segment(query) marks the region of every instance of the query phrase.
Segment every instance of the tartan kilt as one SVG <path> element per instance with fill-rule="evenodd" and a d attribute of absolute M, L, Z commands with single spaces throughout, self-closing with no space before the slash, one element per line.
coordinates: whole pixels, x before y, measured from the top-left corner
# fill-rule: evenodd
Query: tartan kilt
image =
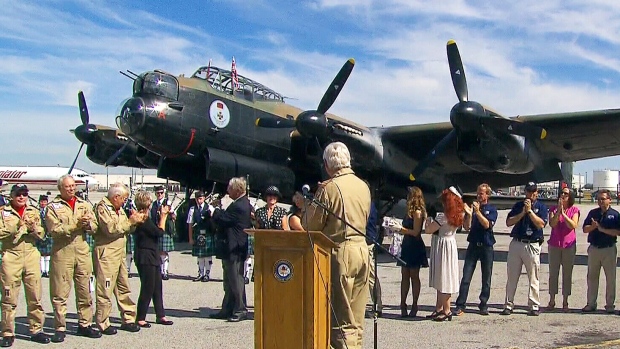
<path fill-rule="evenodd" d="M 160 251 L 165 252 L 167 252 L 174 251 L 175 247 L 173 237 L 169 234 L 165 233 L 162 237 L 159 238 L 159 245 Z"/>
<path fill-rule="evenodd" d="M 205 246 L 197 246 L 197 239 L 199 234 L 195 233 L 193 235 L 194 243 L 192 246 L 192 256 L 201 258 L 204 257 L 210 257 L 216 255 L 216 250 L 215 235 L 209 234 L 204 235 L 205 239 Z"/>
<path fill-rule="evenodd" d="M 90 234 L 86 234 L 86 239 L 85 239 L 88 244 L 90 248 L 91 254 L 94 248 L 95 244 L 95 242 L 94 237 Z"/>
<path fill-rule="evenodd" d="M 48 256 L 51 254 L 52 246 L 52 238 L 50 235 L 46 234 L 43 240 L 37 240 L 36 242 L 36 246 L 42 256 Z"/>
<path fill-rule="evenodd" d="M 254 249 L 255 239 L 253 235 L 249 235 L 248 238 L 248 255 L 254 255 Z"/>
<path fill-rule="evenodd" d="M 126 238 L 127 238 L 126 243 L 126 253 L 129 254 L 133 253 L 135 245 L 134 238 L 133 234 L 128 234 Z"/>

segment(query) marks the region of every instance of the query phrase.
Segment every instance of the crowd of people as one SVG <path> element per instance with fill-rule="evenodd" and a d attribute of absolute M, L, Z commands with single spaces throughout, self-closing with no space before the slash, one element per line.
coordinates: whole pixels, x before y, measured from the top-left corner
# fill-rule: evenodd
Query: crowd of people
<path fill-rule="evenodd" d="M 31 339 L 37 343 L 64 342 L 66 330 L 66 305 L 73 283 L 79 321 L 76 335 L 94 338 L 116 334 L 117 330 L 109 321 L 113 294 L 116 299 L 122 323 L 119 329 L 132 333 L 152 326 L 145 320 L 150 303 L 154 305 L 156 324 L 173 325 L 166 316 L 163 301 L 163 281 L 169 278 L 170 251 L 174 250 L 174 222 L 176 218 L 161 186 L 155 187 L 155 199 L 146 191 L 137 192 L 130 205 L 128 187 L 119 183 L 111 185 L 106 196 L 94 206 L 76 195 L 75 181 L 68 174 L 58 180 L 59 195 L 50 201 L 48 196 L 40 196 L 40 210 L 28 205 L 28 189 L 24 184 L 11 187 L 11 200 L 2 209 L 0 224 L 2 259 L 0 269 L 2 322 L 0 348 L 13 345 L 17 296 L 23 281 L 25 290 Z M 247 228 L 321 231 L 336 244 L 331 257 L 331 348 L 362 348 L 364 317 L 370 311 L 381 317 L 382 311 L 380 285 L 373 262 L 376 255 L 375 241 L 378 237 L 378 214 L 368 183 L 357 177 L 351 168 L 350 153 L 344 143 L 334 142 L 324 149 L 323 160 L 328 179 L 320 183 L 312 201 L 296 192 L 289 213 L 277 203 L 283 198 L 277 187 L 271 186 L 263 193 L 266 205 L 257 209 L 248 199 L 246 179 L 242 177 L 231 178 L 226 191 L 232 202 L 225 208 L 205 199 L 205 193 L 198 190 L 184 220 L 188 226 L 191 249 L 198 266 L 197 282 L 210 282 L 213 256 L 222 261 L 224 296 L 220 310 L 208 317 L 236 322 L 248 319 L 245 285 L 253 278 L 253 239 L 244 232 Z M 477 199 L 470 205 L 464 203 L 460 192 L 452 186 L 442 190 L 439 201 L 442 207 L 437 214 L 429 215 L 422 190 L 416 187 L 408 188 L 407 213 L 401 223 L 392 221 L 388 228 L 404 236 L 398 255 L 401 272 L 400 312 L 402 317 L 418 317 L 421 286 L 420 269 L 429 268 L 429 286 L 437 290 L 434 311 L 426 317 L 436 321 L 449 321 L 465 313 L 471 279 L 479 260 L 481 265 L 482 284 L 478 307 L 480 315 L 489 315 L 488 304 L 491 288 L 495 238 L 493 231 L 498 218 L 497 209 L 487 201 L 492 189 L 484 183 L 477 187 Z M 507 281 L 503 316 L 512 314 L 516 289 L 523 265 L 528 275 L 528 315 L 538 316 L 540 311 L 539 279 L 541 247 L 544 241 L 543 228 L 548 224 L 552 227 L 549 241 L 549 309 L 555 308 L 560 268 L 562 272 L 562 309 L 568 311 L 580 211 L 574 204 L 574 193 L 565 187 L 556 205 L 549 209 L 538 199 L 538 186 L 529 182 L 525 187 L 526 197 L 509 211 L 505 225 L 512 228 L 507 261 Z M 604 269 L 607 281 L 605 310 L 614 313 L 616 273 L 616 240 L 620 230 L 620 216 L 610 205 L 611 193 L 602 189 L 598 194 L 599 207 L 589 212 L 582 225 L 583 232 L 589 235 L 587 303 L 582 312 L 596 311 L 600 268 Z M 42 277 L 49 277 L 55 329 L 53 337 L 43 332 Z M 460 276 L 456 234 L 461 229 L 468 230 L 464 267 Z M 132 263 L 136 265 L 141 287 L 136 305 L 132 299 L 128 280 Z M 421 234 L 430 234 L 430 255 Z M 96 312 L 92 314 L 93 290 L 95 294 Z M 377 306 L 368 310 L 369 298 Z M 454 311 L 450 302 L 457 293 Z M 410 290 L 412 294 L 411 308 L 407 302 Z"/>

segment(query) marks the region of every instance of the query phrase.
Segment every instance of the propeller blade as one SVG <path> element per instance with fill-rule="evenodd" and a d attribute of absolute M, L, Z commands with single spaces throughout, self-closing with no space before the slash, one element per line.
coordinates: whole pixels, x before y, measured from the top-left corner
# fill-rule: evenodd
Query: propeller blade
<path fill-rule="evenodd" d="M 295 127 L 295 120 L 290 119 L 278 118 L 257 118 L 255 122 L 256 126 L 260 127 L 271 128 L 291 128 Z"/>
<path fill-rule="evenodd" d="M 80 147 L 76 156 L 74 160 L 69 169 L 68 174 L 72 174 L 71 173 L 74 168 L 78 158 L 84 145 L 84 143 L 81 143 Z"/>
<path fill-rule="evenodd" d="M 457 133 L 455 129 L 453 129 L 441 140 L 423 160 L 418 163 L 418 164 L 411 173 L 409 180 L 414 181 L 423 173 L 426 168 L 433 164 L 436 158 L 451 141 L 455 138 Z"/>
<path fill-rule="evenodd" d="M 547 133 L 544 128 L 534 125 L 503 118 L 483 118 L 481 121 L 482 126 L 491 129 L 502 132 L 501 131 L 516 135 L 523 136 L 529 139 L 545 139 Z"/>
<path fill-rule="evenodd" d="M 121 154 L 129 144 L 129 141 L 128 141 L 111 156 L 106 160 L 105 165 L 106 167 L 113 163 Z"/>
<path fill-rule="evenodd" d="M 448 60 L 452 81 L 457 97 L 461 103 L 468 100 L 468 93 L 467 84 L 462 62 L 458 48 L 456 42 L 453 40 L 449 40 L 447 44 L 447 52 Z"/>
<path fill-rule="evenodd" d="M 352 59 L 347 60 L 330 85 L 326 91 L 318 106 L 317 111 L 318 113 L 323 114 L 330 108 L 336 99 L 343 87 L 351 73 L 355 63 L 354 58 L 350 58 Z"/>
<path fill-rule="evenodd" d="M 78 95 L 78 102 L 80 111 L 80 115 L 81 119 L 83 125 L 89 124 L 89 115 L 88 110 L 83 92 L 79 90 Z"/>

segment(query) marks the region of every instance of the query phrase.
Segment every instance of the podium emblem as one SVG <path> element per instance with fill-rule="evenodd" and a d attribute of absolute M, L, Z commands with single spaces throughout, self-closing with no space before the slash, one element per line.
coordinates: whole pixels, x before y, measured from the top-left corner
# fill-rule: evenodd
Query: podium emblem
<path fill-rule="evenodd" d="M 290 280 L 292 278 L 293 274 L 293 269 L 292 265 L 289 261 L 285 260 L 280 260 L 275 263 L 274 268 L 274 275 L 277 280 L 282 282 L 286 282 Z"/>

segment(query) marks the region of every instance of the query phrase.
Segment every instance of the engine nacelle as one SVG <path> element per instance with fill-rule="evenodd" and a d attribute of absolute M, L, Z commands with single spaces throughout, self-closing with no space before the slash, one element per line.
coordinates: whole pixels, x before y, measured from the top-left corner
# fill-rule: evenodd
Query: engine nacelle
<path fill-rule="evenodd" d="M 175 180 L 193 188 L 208 188 L 212 182 L 227 184 L 232 177 L 244 177 L 249 176 L 251 190 L 255 192 L 261 192 L 271 185 L 277 186 L 285 198 L 289 198 L 294 194 L 295 175 L 292 170 L 286 167 L 217 149 L 208 149 L 204 156 L 185 155 L 178 158 L 162 158 L 158 170 L 158 177 Z"/>
<path fill-rule="evenodd" d="M 524 137 L 507 134 L 498 134 L 494 135 L 488 134 L 481 136 L 474 132 L 460 133 L 457 138 L 457 154 L 462 163 L 472 169 L 479 172 L 496 172 L 514 174 L 519 174 L 531 172 L 534 167 L 527 150 Z"/>
<path fill-rule="evenodd" d="M 87 145 L 86 156 L 93 162 L 100 165 L 105 165 L 105 162 L 123 145 L 119 145 L 119 148 L 108 146 L 100 142 L 101 143 Z M 145 168 L 145 166 L 136 159 L 136 146 L 129 144 L 123 151 L 109 166 L 115 167 L 118 166 L 122 166 L 138 168 Z"/>
<path fill-rule="evenodd" d="M 141 146 L 137 147 L 136 155 L 137 161 L 147 168 L 158 168 L 160 159 L 160 156 L 152 152 Z"/>

